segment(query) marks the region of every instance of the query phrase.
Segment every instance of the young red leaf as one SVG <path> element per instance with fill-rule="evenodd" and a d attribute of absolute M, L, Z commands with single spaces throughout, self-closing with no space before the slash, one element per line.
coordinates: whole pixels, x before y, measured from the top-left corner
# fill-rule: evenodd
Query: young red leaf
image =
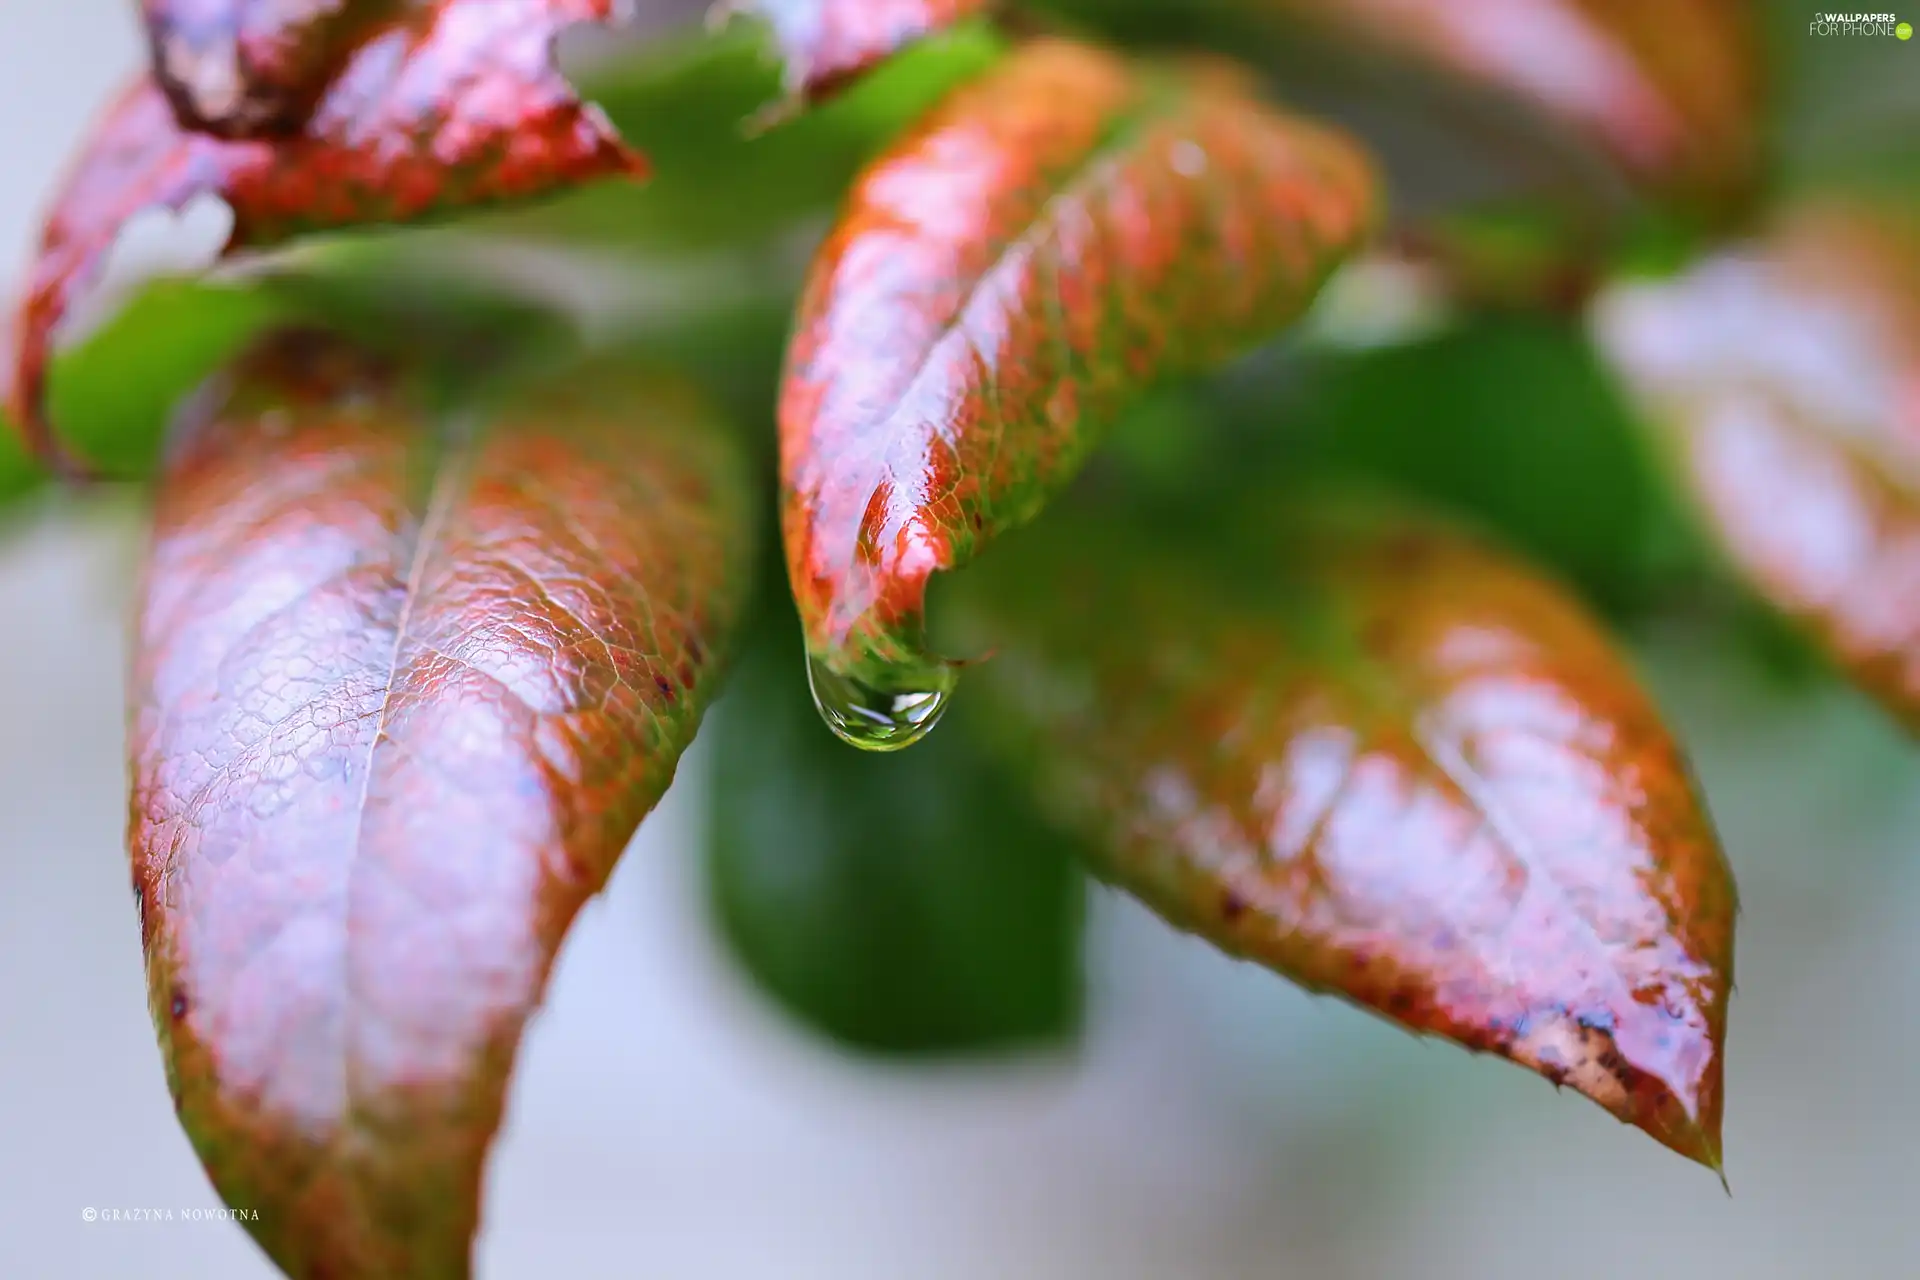
<path fill-rule="evenodd" d="M 1595 304 L 1594 333 L 1655 424 L 1701 516 L 1734 569 L 1766 599 L 1803 627 L 1851 676 L 1912 728 L 1920 731 L 1920 233 L 1839 209 L 1803 213 L 1765 241 L 1726 253 L 1667 283 L 1619 284 Z"/>
<path fill-rule="evenodd" d="M 400 15 L 413 0 L 141 0 L 156 77 L 184 125 L 232 138 L 290 133 L 303 125 L 323 90 L 355 48 L 386 22 Z"/>
<path fill-rule="evenodd" d="M 1263 107 L 1237 77 L 1211 70 L 1143 70 L 1101 51 L 1060 41 L 1030 44 L 985 78 L 962 88 L 864 174 L 816 263 L 799 314 L 780 405 L 785 546 L 824 708 L 844 736 L 867 747 L 901 747 L 929 729 L 952 675 L 921 651 L 921 615 L 928 576 L 968 561 L 992 536 L 1026 521 L 1075 473 L 1109 420 L 1156 377 L 1199 371 L 1239 352 L 1299 315 L 1333 266 L 1362 240 L 1376 217 L 1375 176 L 1365 157 L 1343 137 Z"/>
<path fill-rule="evenodd" d="M 786 68 L 785 79 L 788 90 L 797 100 L 812 100 L 828 94 L 914 42 L 987 10 L 992 0 L 720 0 L 713 12 L 716 25 L 736 14 L 758 15 L 771 27 Z"/>
<path fill-rule="evenodd" d="M 269 344 L 189 410 L 162 481 L 140 616 L 132 711 L 130 848 L 154 1013 L 179 1114 L 226 1202 L 258 1211 L 247 1226 L 291 1277 L 465 1276 L 486 1148 L 499 1120 L 517 1044 L 566 930 L 667 785 L 698 724 L 749 584 L 751 486 L 731 437 L 678 388 L 629 373 L 581 372 L 455 416 L 439 432 L 388 370 L 337 341 L 296 333 Z"/>
<path fill-rule="evenodd" d="M 101 121 L 52 209 L 20 313 L 13 413 L 33 450 L 64 461 L 43 407 L 45 366 L 53 329 L 93 278 L 126 221 L 148 206 L 180 209 L 200 195 L 218 196 L 231 206 L 235 220 L 226 251 L 271 244 L 302 232 L 368 223 L 409 221 L 462 208 L 527 198 L 610 175 L 642 176 L 645 166 L 552 67 L 551 46 L 558 31 L 578 22 L 607 20 L 615 0 L 441 0 L 362 46 L 330 87 L 302 131 L 285 139 L 232 141 L 181 129 L 161 89 L 145 78 L 130 88 Z"/>
<path fill-rule="evenodd" d="M 1740 194 L 1751 183 L 1759 158 L 1762 44 L 1757 7 L 1741 0 L 1333 0 L 1237 0 L 1323 25 L 1342 40 L 1359 40 L 1529 104 L 1572 132 L 1595 143 L 1636 177 L 1656 186 L 1709 196 Z"/>
<path fill-rule="evenodd" d="M 1506 1057 L 1583 1093 L 1678 1152 L 1719 1167 L 1723 1028 L 1731 977 L 1735 886 L 1681 756 L 1646 696 L 1588 615 L 1525 567 L 1457 532 L 1403 518 L 1312 510 L 1198 536 L 1050 520 L 1014 555 L 978 568 L 955 602 L 978 642 L 1001 649 L 979 676 L 991 720 L 1022 745 L 1022 758 L 1061 817 L 1100 843 L 1100 869 L 1177 924 L 1319 992 L 1339 994 L 1408 1028 Z"/>

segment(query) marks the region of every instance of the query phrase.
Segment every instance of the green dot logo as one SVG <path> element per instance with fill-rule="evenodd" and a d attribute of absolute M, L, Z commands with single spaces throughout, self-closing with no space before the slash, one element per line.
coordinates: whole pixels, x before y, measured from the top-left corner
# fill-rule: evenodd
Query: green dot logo
<path fill-rule="evenodd" d="M 1894 32 L 1897 38 L 1902 41 L 1906 41 L 1910 39 L 1912 35 L 1912 26 L 1908 22 L 1902 21 L 1897 24 Z"/>

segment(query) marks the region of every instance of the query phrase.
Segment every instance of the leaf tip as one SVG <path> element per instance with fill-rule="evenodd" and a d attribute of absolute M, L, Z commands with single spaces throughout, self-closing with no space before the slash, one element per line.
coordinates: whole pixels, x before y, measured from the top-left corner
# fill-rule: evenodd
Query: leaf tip
<path fill-rule="evenodd" d="M 1636 1008 L 1625 1015 L 1576 1015 L 1563 1011 L 1531 1019 L 1510 1049 L 1511 1058 L 1559 1086 L 1570 1087 L 1671 1150 L 1725 1178 L 1722 1151 L 1722 1061 L 1719 1035 L 1701 1020 L 1672 1018 L 1666 1010 Z"/>

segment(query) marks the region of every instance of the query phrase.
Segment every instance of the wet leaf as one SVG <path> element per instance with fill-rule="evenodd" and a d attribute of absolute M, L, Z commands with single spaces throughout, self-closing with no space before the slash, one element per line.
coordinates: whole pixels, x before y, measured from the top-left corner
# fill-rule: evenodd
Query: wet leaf
<path fill-rule="evenodd" d="M 771 29 L 785 67 L 785 83 L 790 96 L 802 100 L 817 99 L 842 86 L 914 42 L 988 10 L 993 0 L 720 0 L 713 12 L 716 23 L 738 14 L 762 18 Z"/>
<path fill-rule="evenodd" d="M 1526 104 L 1578 136 L 1592 141 L 1635 177 L 1653 186 L 1718 201 L 1745 194 L 1757 176 L 1764 86 L 1762 24 L 1748 0 L 1498 0 L 1489 4 L 1451 0 L 1233 0 L 1319 25 L 1337 40 L 1353 40 Z"/>
<path fill-rule="evenodd" d="M 431 418 L 386 367 L 334 339 L 284 334 L 196 401 L 171 444 L 140 612 L 132 713 L 130 849 L 154 1013 L 180 1117 L 226 1202 L 259 1210 L 249 1228 L 289 1276 L 466 1276 L 483 1166 L 520 1035 L 574 914 L 600 888 L 695 731 L 745 595 L 751 545 L 749 488 L 730 436 L 677 388 L 627 371 L 576 371 L 459 412 Z"/>
<path fill-rule="evenodd" d="M 1029 798 L 961 735 L 941 735 L 920 751 L 883 757 L 845 750 L 819 722 L 800 677 L 805 659 L 790 601 L 780 601 L 759 626 L 759 639 L 714 715 L 715 768 L 708 870 L 714 914 L 739 961 L 764 989 L 804 1023 L 855 1048 L 883 1053 L 930 1054 L 1003 1051 L 1059 1039 L 1075 1029 L 1080 1011 L 1083 880 L 1066 840 L 1041 824 Z"/>
<path fill-rule="evenodd" d="M 231 206 L 235 220 L 226 251 L 271 244 L 304 232 L 370 223 L 411 221 L 474 206 L 533 197 L 610 175 L 639 176 L 645 167 L 552 67 L 551 45 L 558 32 L 573 23 L 607 19 L 614 0 L 444 0 L 362 46 L 331 85 L 300 134 L 281 140 L 230 141 L 181 130 L 162 91 L 150 80 L 138 81 L 103 117 L 53 206 L 20 315 L 12 413 L 34 451 L 80 469 L 60 448 L 43 409 L 45 366 L 53 330 L 93 278 L 122 228 L 133 215 L 148 207 L 183 208 L 197 197 L 216 196 Z"/>
<path fill-rule="evenodd" d="M 1052 41 L 1028 45 L 991 74 L 959 90 L 863 174 L 813 271 L 796 326 L 780 408 L 787 560 L 826 705 L 918 708 L 877 732 L 859 728 L 859 713 L 835 716 L 848 738 L 876 748 L 905 745 L 931 726 L 952 673 L 921 650 L 921 615 L 928 576 L 966 562 L 994 535 L 1027 521 L 1078 468 L 1111 418 L 1154 379 L 1206 369 L 1271 334 L 1303 310 L 1330 269 L 1366 235 L 1377 213 L 1373 174 L 1364 156 L 1344 138 L 1260 105 L 1239 78 L 1219 69 L 1143 70 L 1093 48 Z"/>
<path fill-rule="evenodd" d="M 1412 1030 L 1506 1057 L 1581 1092 L 1686 1156 L 1719 1167 L 1723 1033 L 1732 959 L 1734 885 L 1682 758 L 1653 706 L 1593 621 L 1557 589 L 1505 555 L 1445 527 L 1375 509 L 1280 506 L 1270 493 L 1243 518 L 1146 525 L 1098 507 L 1077 521 L 1060 514 L 957 584 L 950 606 L 972 642 L 1000 649 L 976 677 L 988 712 L 1059 816 L 1099 842 L 1098 869 L 1179 925 L 1316 991 L 1341 995 Z"/>
<path fill-rule="evenodd" d="M 1809 635 L 1860 684 L 1911 727 L 1920 730 L 1920 229 L 1838 208 L 1800 212 L 1766 240 L 1727 252 L 1668 282 L 1619 284 L 1595 304 L 1593 329 L 1605 352 L 1640 398 L 1704 524 L 1737 574 Z"/>
<path fill-rule="evenodd" d="M 411 0 L 141 0 L 156 77 L 184 125 L 232 138 L 297 132 L 327 86 L 356 47 L 407 8 Z"/>

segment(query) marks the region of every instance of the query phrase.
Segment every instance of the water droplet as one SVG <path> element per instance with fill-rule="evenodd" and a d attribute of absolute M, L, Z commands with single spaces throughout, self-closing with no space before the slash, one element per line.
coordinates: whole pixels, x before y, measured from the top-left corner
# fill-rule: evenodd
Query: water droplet
<path fill-rule="evenodd" d="M 895 685 L 880 686 L 832 671 L 822 659 L 809 659 L 809 679 L 815 703 L 827 725 L 844 742 L 866 751 L 893 752 L 912 746 L 933 730 L 949 703 L 957 678 L 953 667 L 932 663 L 911 668 L 911 678 Z"/>

